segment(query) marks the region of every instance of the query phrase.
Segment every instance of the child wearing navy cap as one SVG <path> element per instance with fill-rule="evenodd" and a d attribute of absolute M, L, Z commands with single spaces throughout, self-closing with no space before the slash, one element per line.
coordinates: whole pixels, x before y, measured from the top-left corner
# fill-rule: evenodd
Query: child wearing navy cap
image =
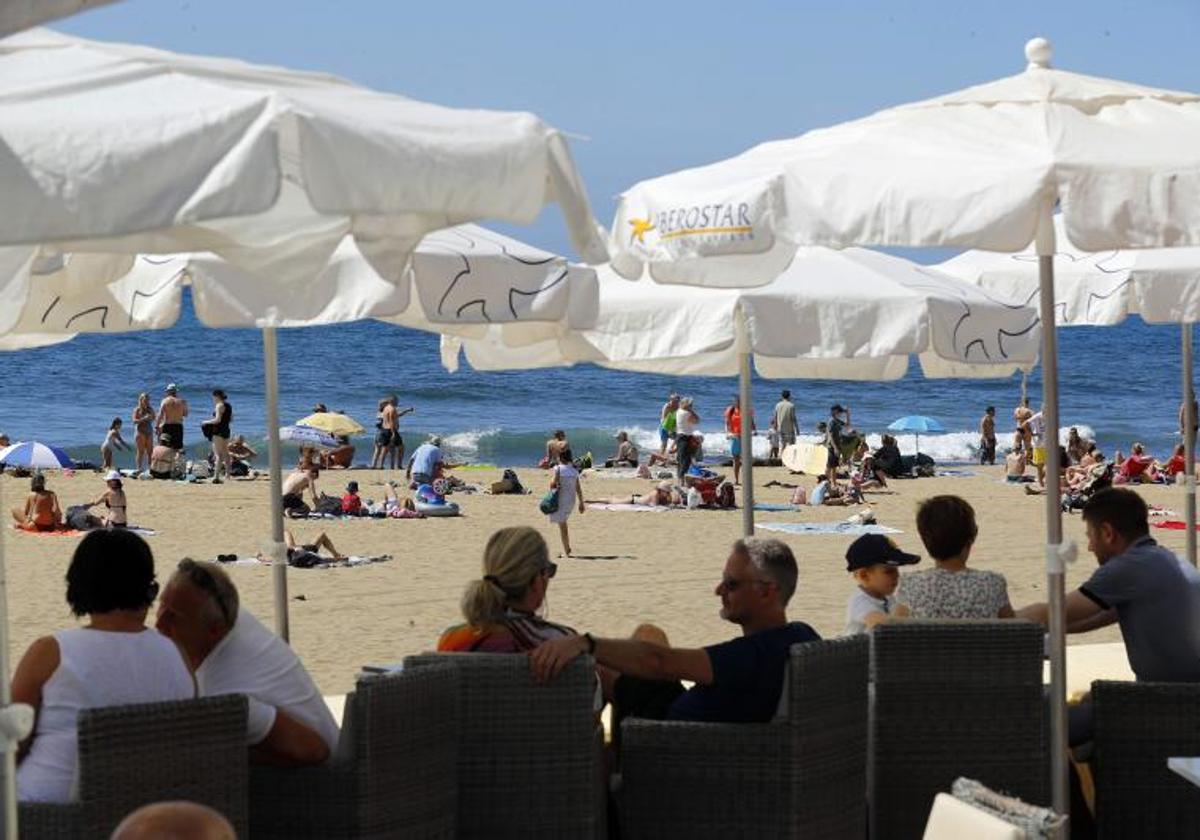
<path fill-rule="evenodd" d="M 907 606 L 895 602 L 894 594 L 899 584 L 899 566 L 919 563 L 920 556 L 905 553 L 888 537 L 877 534 L 865 534 L 852 542 L 846 553 L 847 571 L 851 573 L 857 585 L 847 604 L 846 626 L 844 634 L 848 636 L 867 632 L 877 624 L 896 617 L 906 617 L 909 613 Z"/>

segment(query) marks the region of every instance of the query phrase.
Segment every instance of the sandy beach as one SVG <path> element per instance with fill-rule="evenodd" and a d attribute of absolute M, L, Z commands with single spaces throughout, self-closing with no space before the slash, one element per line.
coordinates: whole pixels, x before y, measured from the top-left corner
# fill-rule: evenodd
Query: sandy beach
<path fill-rule="evenodd" d="M 505 525 L 530 524 L 546 535 L 555 556 L 560 549 L 557 532 L 537 510 L 537 496 L 457 495 L 464 517 L 414 520 L 339 520 L 288 522 L 299 540 L 306 543 L 325 530 L 344 554 L 392 554 L 393 561 L 353 568 L 289 570 L 292 642 L 327 695 L 350 690 L 360 664 L 393 662 L 433 647 L 442 629 L 460 620 L 458 600 L 465 582 L 480 573 L 480 553 L 489 534 Z M 548 618 L 600 635 L 624 635 L 642 620 L 656 622 L 680 645 L 701 645 L 731 637 L 735 628 L 719 619 L 713 593 L 731 542 L 741 534 L 741 512 L 697 510 L 650 513 L 591 510 L 570 520 L 575 559 L 563 560 L 548 596 Z M 977 510 L 981 531 L 969 564 L 1005 574 L 1014 607 L 1045 598 L 1043 500 L 1003 483 L 1001 467 L 970 468 L 976 475 L 891 482 L 890 491 L 868 496 L 881 524 L 901 529 L 895 538 L 902 548 L 926 556 L 914 523 L 915 505 L 923 497 L 950 492 L 966 497 Z M 149 538 L 162 580 L 181 556 L 210 559 L 219 554 L 251 555 L 259 551 L 269 528 L 268 483 L 263 479 L 219 485 L 126 481 L 131 521 L 158 532 Z M 13 656 L 19 656 L 36 637 L 73 624 L 64 599 L 64 574 L 78 537 L 26 535 L 5 527 Z M 812 624 L 822 635 L 838 635 L 851 585 L 843 566 L 847 537 L 759 533 L 782 537 L 796 551 L 801 579 L 789 615 Z M 273 622 L 271 571 L 266 565 L 230 568 L 246 606 L 267 623 Z M 340 495 L 347 480 L 358 480 L 364 498 L 382 498 L 382 482 L 402 475 L 380 471 L 324 472 L 320 489 Z M 48 482 L 65 507 L 99 495 L 104 482 L 93 473 L 64 477 L 51 473 Z M 1064 534 L 1080 543 L 1080 558 L 1068 571 L 1068 588 L 1083 582 L 1095 566 L 1079 515 L 1064 516 Z M 761 486 L 772 480 L 813 485 L 813 479 L 778 469 L 756 470 L 756 501 L 788 502 L 790 489 Z M 834 522 L 858 509 L 825 507 L 778 513 L 758 512 L 758 522 Z M 646 489 L 647 481 L 604 478 L 586 472 L 582 482 L 588 499 Z M 1183 491 L 1176 486 L 1140 487 L 1148 502 L 1182 512 Z M 29 480 L 0 476 L 5 511 L 23 500 Z M 549 480 L 540 470 L 518 470 L 521 480 L 539 495 Z M 1152 528 L 1153 537 L 1181 553 L 1184 533 Z M 464 470 L 466 480 L 484 485 L 499 477 L 499 470 Z M 1071 641 L 1108 642 L 1120 639 L 1116 626 Z"/>

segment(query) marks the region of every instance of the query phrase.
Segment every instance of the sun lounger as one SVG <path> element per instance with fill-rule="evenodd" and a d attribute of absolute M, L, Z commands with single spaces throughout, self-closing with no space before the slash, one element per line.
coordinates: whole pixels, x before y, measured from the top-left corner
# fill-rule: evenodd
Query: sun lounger
<path fill-rule="evenodd" d="M 872 758 L 871 825 L 873 837 L 919 837 L 937 793 L 948 790 L 956 778 L 964 775 L 1032 803 L 1050 802 L 1046 712 L 1042 680 L 1043 628 L 1026 621 L 911 621 L 882 624 L 871 631 L 874 696 L 871 720 Z"/>
<path fill-rule="evenodd" d="M 404 837 L 447 838 L 456 837 L 458 720 L 455 707 L 459 686 L 459 670 L 445 663 L 411 671 L 361 678 L 345 701 L 340 742 L 333 758 L 325 766 L 308 768 L 277 768 L 256 766 L 251 770 L 250 837 L 285 840 L 339 840 Z"/>
<path fill-rule="evenodd" d="M 865 635 L 793 646 L 780 718 L 766 724 L 718 724 L 627 719 L 622 724 L 621 776 L 617 800 L 623 838 L 726 838 L 730 837 L 821 838 L 864 837 L 865 829 L 868 645 Z"/>
<path fill-rule="evenodd" d="M 1200 755 L 1200 684 L 1097 681 L 1092 686 L 1095 720 L 1092 767 L 1096 796 L 1096 820 L 1099 838 L 1195 837 L 1200 824 L 1200 789 L 1171 772 L 1166 765 L 1170 756 Z"/>
<path fill-rule="evenodd" d="M 601 752 L 601 734 L 594 715 L 596 676 L 591 657 L 579 657 L 556 678 L 545 684 L 534 683 L 526 656 L 476 653 L 410 655 L 404 661 L 404 673 L 449 661 L 460 670 L 458 746 L 458 774 L 459 788 L 458 833 L 459 838 L 521 838 L 527 840 L 604 837 L 606 824 Z"/>
<path fill-rule="evenodd" d="M 245 743 L 247 700 L 239 694 L 193 700 L 122 706 L 82 711 L 78 724 L 78 801 L 70 804 L 21 803 L 19 813 L 20 836 L 42 840 L 105 840 L 127 814 L 144 804 L 168 800 L 187 800 L 208 805 L 226 816 L 240 836 L 247 836 L 247 793 L 248 755 Z"/>

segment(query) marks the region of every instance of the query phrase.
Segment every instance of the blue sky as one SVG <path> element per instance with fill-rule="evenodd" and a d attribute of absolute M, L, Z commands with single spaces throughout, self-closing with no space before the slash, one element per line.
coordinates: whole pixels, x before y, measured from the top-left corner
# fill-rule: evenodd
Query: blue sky
<path fill-rule="evenodd" d="M 610 223 L 616 194 L 639 179 L 731 156 L 751 146 L 1022 70 L 1023 44 L 1036 34 L 1052 39 L 1058 68 L 1177 89 L 1200 90 L 1200 0 L 1028 2 L 775 2 L 532 2 L 528 0 L 446 3 L 249 0 L 126 0 L 56 24 L 61 29 L 84 37 L 142 43 L 171 50 L 219 55 L 339 74 L 362 84 L 446 105 L 531 110 L 561 129 L 590 138 L 571 144 L 601 223 Z M 506 230 L 543 247 L 569 254 L 566 233 L 553 207 L 531 228 Z"/>

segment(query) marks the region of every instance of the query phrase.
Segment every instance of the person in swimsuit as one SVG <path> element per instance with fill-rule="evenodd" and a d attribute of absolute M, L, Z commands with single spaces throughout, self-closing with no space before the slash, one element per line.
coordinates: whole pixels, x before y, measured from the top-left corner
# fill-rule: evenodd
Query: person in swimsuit
<path fill-rule="evenodd" d="M 334 560 L 342 560 L 346 557 L 338 551 L 326 533 L 320 533 L 313 543 L 299 544 L 290 529 L 285 529 L 285 539 L 287 556 L 289 563 L 302 555 L 315 555 L 321 561 L 328 559 L 321 556 L 319 552 L 323 548 L 327 550 Z"/>
<path fill-rule="evenodd" d="M 61 527 L 63 516 L 56 494 L 46 489 L 44 475 L 38 474 L 31 478 L 31 492 L 27 497 L 23 508 L 13 508 L 12 513 L 17 528 L 22 530 L 44 532 L 53 531 Z"/>
<path fill-rule="evenodd" d="M 212 393 L 214 408 L 213 417 L 201 423 L 206 431 L 206 436 L 211 438 L 213 462 L 213 484 L 220 484 L 222 468 L 224 468 L 226 480 L 231 477 L 231 458 L 229 450 L 230 428 L 233 417 L 233 410 L 223 389 L 214 389 Z"/>
<path fill-rule="evenodd" d="M 102 459 L 102 465 L 104 469 L 111 469 L 113 465 L 114 448 L 129 451 L 131 448 L 121 435 L 122 420 L 118 417 L 113 419 L 104 441 L 100 447 Z"/>
<path fill-rule="evenodd" d="M 405 445 L 399 429 L 399 419 L 415 411 L 414 407 L 398 408 L 398 397 L 394 393 L 388 397 L 392 411 L 390 417 L 390 427 L 385 424 L 385 428 L 390 429 L 390 438 L 388 446 L 388 459 L 391 469 L 397 469 L 402 468 L 405 451 Z"/>
<path fill-rule="evenodd" d="M 140 472 L 144 469 L 149 469 L 154 443 L 154 426 L 155 414 L 149 400 L 149 395 L 144 392 L 139 395 L 137 404 L 132 413 L 131 419 L 135 426 L 135 443 L 136 458 L 135 463 L 136 469 Z"/>
<path fill-rule="evenodd" d="M 101 521 L 102 527 L 113 528 L 127 528 L 127 504 L 120 473 L 111 470 L 105 477 L 107 489 L 98 499 L 85 505 L 85 509 L 89 509 L 103 503 L 108 511 Z"/>
<path fill-rule="evenodd" d="M 392 434 L 390 427 L 384 425 L 393 409 L 391 409 L 390 396 L 379 401 L 377 409 L 377 417 L 375 425 L 377 430 L 374 443 L 374 448 L 371 465 L 371 469 L 383 469 L 385 457 L 390 447 Z"/>
<path fill-rule="evenodd" d="M 184 443 L 183 420 L 188 414 L 188 406 L 186 401 L 178 397 L 176 383 L 170 383 L 166 389 L 166 395 L 160 404 L 159 411 L 156 420 L 156 431 L 161 435 L 170 435 L 172 447 L 179 451 L 185 448 Z"/>
<path fill-rule="evenodd" d="M 678 394 L 672 393 L 661 409 L 659 434 L 660 440 L 659 456 L 665 456 L 669 445 L 675 437 L 676 431 L 676 413 L 680 405 L 680 398 Z"/>
<path fill-rule="evenodd" d="M 160 436 L 160 443 L 152 450 L 149 468 L 150 475 L 156 479 L 170 479 L 182 477 L 183 472 L 182 455 L 169 434 L 165 433 Z"/>

